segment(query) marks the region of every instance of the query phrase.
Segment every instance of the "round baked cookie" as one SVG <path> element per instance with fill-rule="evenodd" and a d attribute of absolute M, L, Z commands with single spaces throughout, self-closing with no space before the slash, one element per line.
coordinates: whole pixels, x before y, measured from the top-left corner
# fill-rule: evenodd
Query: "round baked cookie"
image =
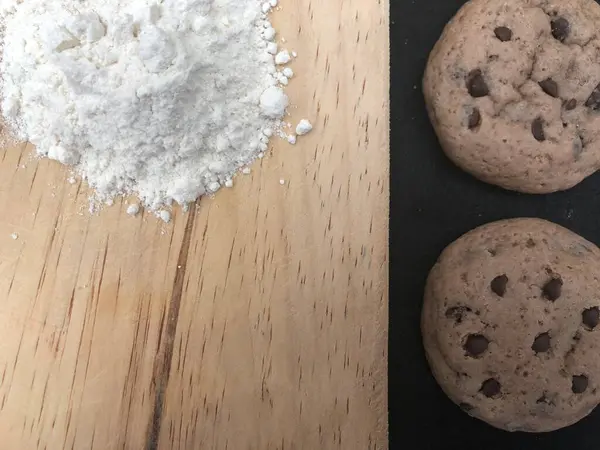
<path fill-rule="evenodd" d="M 529 193 L 547 193 L 570 188 L 600 168 L 600 13 L 600 6 L 593 0 L 472 0 L 463 6 L 446 27 L 430 56 L 424 77 L 423 88 L 429 115 L 444 151 L 458 166 L 482 180 L 508 189 Z"/>
<path fill-rule="evenodd" d="M 570 231 L 552 223 L 537 219 L 513 219 L 488 224 L 466 234 L 445 249 L 431 271 L 427 282 L 422 315 L 422 332 L 427 358 L 434 376 L 446 394 L 467 413 L 499 428 L 511 431 L 541 432 L 554 430 L 574 423 L 590 413 L 600 400 L 600 251 L 596 246 Z"/>

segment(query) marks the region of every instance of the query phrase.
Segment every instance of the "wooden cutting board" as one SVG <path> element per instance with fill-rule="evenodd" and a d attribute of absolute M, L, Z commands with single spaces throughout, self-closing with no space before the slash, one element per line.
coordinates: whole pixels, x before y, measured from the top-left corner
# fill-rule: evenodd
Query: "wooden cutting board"
<path fill-rule="evenodd" d="M 92 215 L 87 212 L 89 192 L 84 184 L 67 182 L 68 172 L 57 163 L 31 158 L 31 148 L 24 145 L 0 153 L 0 448 L 14 450 L 111 449 L 323 449 L 366 450 L 387 448 L 387 324 L 389 144 L 388 139 L 388 7 L 386 1 L 342 0 L 283 0 L 274 20 L 286 47 L 300 55 L 292 65 L 297 74 L 288 90 L 294 106 L 290 123 L 308 116 L 316 129 L 295 146 L 275 141 L 271 154 L 253 166 L 251 175 L 237 177 L 234 189 L 220 191 L 214 199 L 203 199 L 186 214 L 175 208 L 173 223 L 166 225 L 148 213 L 134 218 L 125 214 L 126 200 Z"/>

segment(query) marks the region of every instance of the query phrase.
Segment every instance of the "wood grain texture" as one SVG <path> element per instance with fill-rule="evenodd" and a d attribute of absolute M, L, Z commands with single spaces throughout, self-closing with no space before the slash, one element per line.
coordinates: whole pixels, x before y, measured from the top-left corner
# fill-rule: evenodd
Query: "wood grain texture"
<path fill-rule="evenodd" d="M 0 431 L 2 449 L 195 449 L 268 450 L 311 449 L 378 450 L 387 448 L 387 321 L 389 148 L 388 135 L 388 7 L 386 1 L 342 0 L 333 1 L 283 0 L 274 20 L 289 49 L 300 55 L 292 65 L 297 75 L 287 89 L 295 106 L 290 123 L 308 116 L 316 129 L 294 147 L 276 141 L 271 155 L 254 165 L 251 176 L 239 176 L 233 189 L 221 191 L 214 199 L 203 199 L 186 214 L 176 209 L 173 224 L 165 225 L 149 214 L 129 218 L 124 201 L 91 216 L 87 211 L 87 187 L 66 183 L 67 171 L 54 162 L 32 160 L 25 145 L 2 152 L 0 159 Z"/>

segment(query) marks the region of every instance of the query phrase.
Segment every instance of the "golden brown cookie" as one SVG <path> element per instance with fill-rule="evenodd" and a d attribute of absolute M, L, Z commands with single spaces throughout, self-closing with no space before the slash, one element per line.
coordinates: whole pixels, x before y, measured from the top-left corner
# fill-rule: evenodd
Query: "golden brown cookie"
<path fill-rule="evenodd" d="M 472 0 L 463 6 L 446 27 L 430 56 L 423 83 L 424 95 L 431 120 L 444 151 L 458 166 L 484 181 L 512 190 L 530 193 L 547 193 L 570 188 L 600 168 L 600 24 L 600 6 L 593 0 Z"/>
<path fill-rule="evenodd" d="M 422 332 L 427 358 L 434 376 L 447 395 L 471 415 L 502 429 L 534 432 L 549 431 L 570 425 L 590 413 L 600 400 L 600 251 L 596 246 L 563 227 L 538 219 L 513 219 L 489 224 L 471 231 L 446 248 L 431 271 L 427 282 L 422 317 Z"/>

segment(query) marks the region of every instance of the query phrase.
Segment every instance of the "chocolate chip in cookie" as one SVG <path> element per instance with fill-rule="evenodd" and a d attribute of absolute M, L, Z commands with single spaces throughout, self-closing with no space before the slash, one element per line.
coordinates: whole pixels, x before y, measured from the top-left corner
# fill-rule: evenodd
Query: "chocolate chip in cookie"
<path fill-rule="evenodd" d="M 454 306 L 447 309 L 445 313 L 446 318 L 453 319 L 456 324 L 460 324 L 462 321 L 465 314 L 472 312 L 471 308 L 464 306 Z"/>
<path fill-rule="evenodd" d="M 587 329 L 591 331 L 600 323 L 600 309 L 597 307 L 590 307 L 592 308 L 585 309 L 582 313 L 582 322 Z"/>
<path fill-rule="evenodd" d="M 541 117 L 538 117 L 532 121 L 531 130 L 533 136 L 537 141 L 542 142 L 546 140 L 546 139 L 543 126 L 543 122 Z"/>
<path fill-rule="evenodd" d="M 471 131 L 472 130 L 478 127 L 481 123 L 481 114 L 478 108 L 473 108 L 472 112 L 469 114 L 468 121 L 468 127 Z"/>
<path fill-rule="evenodd" d="M 563 283 L 561 279 L 557 278 L 552 278 L 543 286 L 542 291 L 543 297 L 551 301 L 556 301 L 561 296 Z"/>
<path fill-rule="evenodd" d="M 570 111 L 575 109 L 577 105 L 577 100 L 573 98 L 569 99 L 571 100 L 566 101 L 564 106 L 567 111 Z"/>
<path fill-rule="evenodd" d="M 503 297 L 506 292 L 506 289 L 508 281 L 508 277 L 504 274 L 496 277 L 491 281 L 490 286 L 491 290 L 497 295 L 501 297 Z"/>
<path fill-rule="evenodd" d="M 489 398 L 493 398 L 499 396 L 501 389 L 501 385 L 495 378 L 491 378 L 484 381 L 481 386 L 480 391 L 482 394 Z"/>
<path fill-rule="evenodd" d="M 579 160 L 584 149 L 584 145 L 582 139 L 578 136 L 574 138 L 573 143 L 573 157 L 575 161 Z"/>
<path fill-rule="evenodd" d="M 467 84 L 467 89 L 470 95 L 475 98 L 484 97 L 489 94 L 489 88 L 487 84 L 484 79 L 481 69 L 474 69 L 467 75 L 466 86 Z"/>
<path fill-rule="evenodd" d="M 576 375 L 572 377 L 572 392 L 576 394 L 580 394 L 586 391 L 587 388 L 589 383 L 588 378 L 587 376 L 583 375 Z"/>
<path fill-rule="evenodd" d="M 598 84 L 592 92 L 588 98 L 585 104 L 586 107 L 590 108 L 595 111 L 599 110 L 600 108 L 600 84 Z"/>
<path fill-rule="evenodd" d="M 544 353 L 548 351 L 551 346 L 551 340 L 549 334 L 546 332 L 538 335 L 535 338 L 531 348 L 536 353 Z"/>
<path fill-rule="evenodd" d="M 486 337 L 480 334 L 472 334 L 467 337 L 464 348 L 468 356 L 474 357 L 478 357 L 482 354 L 488 349 L 489 341 Z"/>
<path fill-rule="evenodd" d="M 552 36 L 560 42 L 564 42 L 570 33 L 570 25 L 567 19 L 561 17 L 551 21 L 551 30 Z"/>
<path fill-rule="evenodd" d="M 510 41 L 512 38 L 512 30 L 509 28 L 505 26 L 501 26 L 494 29 L 495 36 L 501 41 L 504 42 Z"/>
<path fill-rule="evenodd" d="M 550 78 L 548 78 L 538 83 L 542 90 L 548 95 L 555 98 L 558 98 L 559 94 L 559 90 L 558 85 L 555 81 Z"/>

